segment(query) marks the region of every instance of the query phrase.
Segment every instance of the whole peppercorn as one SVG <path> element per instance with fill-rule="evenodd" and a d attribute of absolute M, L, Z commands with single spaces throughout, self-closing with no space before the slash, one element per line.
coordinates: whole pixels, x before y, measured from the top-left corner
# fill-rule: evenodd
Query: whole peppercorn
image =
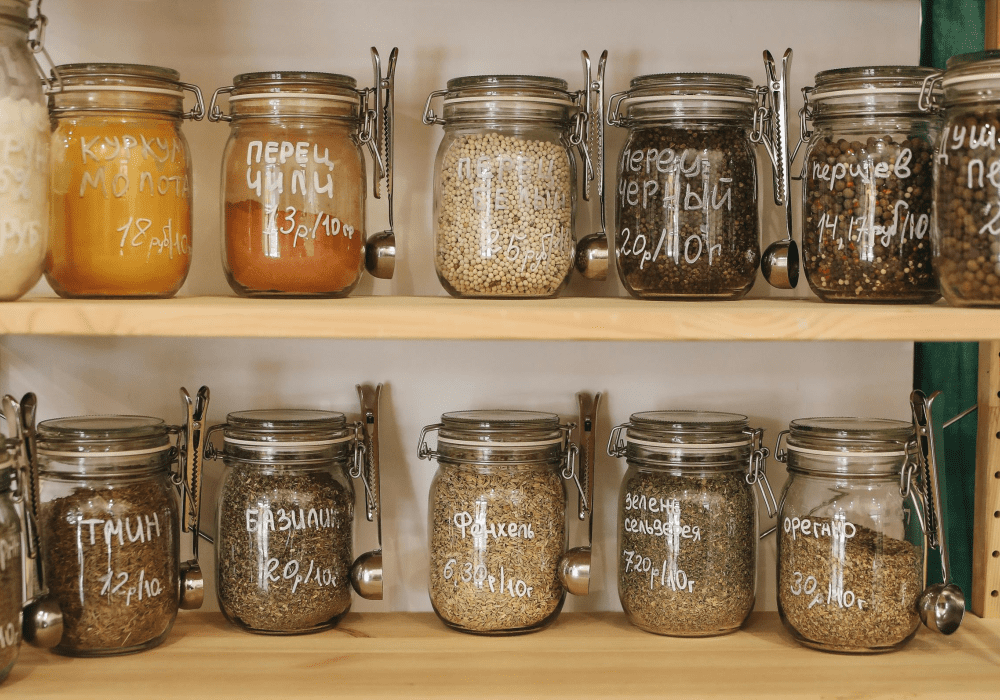
<path fill-rule="evenodd" d="M 803 265 L 810 287 L 822 300 L 840 302 L 932 302 L 940 297 L 932 270 L 931 220 L 932 208 L 932 144 L 927 133 L 907 136 L 864 136 L 854 133 L 852 140 L 831 135 L 817 136 L 811 143 L 805 159 L 805 184 L 803 190 Z"/>
<path fill-rule="evenodd" d="M 1000 121 L 994 111 L 974 108 L 949 119 L 941 140 L 935 165 L 936 241 L 934 262 L 943 295 L 950 303 L 961 306 L 1000 306 L 1000 158 L 997 154 L 997 131 Z"/>
<path fill-rule="evenodd" d="M 616 257 L 620 276 L 627 290 L 635 297 L 665 299 L 739 299 L 753 286 L 760 258 L 756 168 L 756 159 L 745 128 L 729 125 L 695 128 L 655 125 L 643 128 L 634 128 L 619 160 L 616 202 Z"/>
<path fill-rule="evenodd" d="M 574 255 L 573 218 L 575 173 L 568 149 L 561 143 L 490 132 L 455 136 L 439 158 L 435 204 L 436 232 L 436 269 L 443 286 L 454 296 L 489 297 L 548 297 L 556 295 L 567 281 Z"/>

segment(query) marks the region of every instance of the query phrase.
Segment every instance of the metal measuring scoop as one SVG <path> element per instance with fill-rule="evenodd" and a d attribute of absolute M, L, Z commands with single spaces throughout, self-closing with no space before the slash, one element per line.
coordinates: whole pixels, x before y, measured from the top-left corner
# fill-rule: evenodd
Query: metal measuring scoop
<path fill-rule="evenodd" d="M 761 257 L 761 271 L 766 281 L 774 287 L 782 289 L 794 289 L 797 285 L 799 274 L 799 254 L 798 247 L 792 236 L 792 212 L 790 198 L 790 166 L 788 122 L 788 85 L 792 52 L 790 47 L 783 56 L 780 72 L 776 68 L 771 52 L 764 50 L 763 55 L 768 85 L 758 93 L 764 99 L 755 112 L 752 140 L 763 145 L 772 163 L 774 204 L 785 209 L 786 237 L 769 245 Z"/>
<path fill-rule="evenodd" d="M 199 554 L 200 515 L 203 459 L 205 438 L 208 434 L 207 415 L 210 393 L 207 386 L 202 386 L 193 400 L 185 388 L 180 389 L 186 412 L 186 423 L 182 433 L 183 442 L 181 455 L 182 501 L 184 510 L 182 518 L 182 532 L 192 532 L 192 559 L 182 562 L 179 568 L 180 590 L 179 608 L 187 610 L 200 609 L 204 600 L 204 577 L 198 560 Z"/>
<path fill-rule="evenodd" d="M 581 436 L 579 450 L 579 471 L 577 484 L 579 488 L 578 516 L 581 521 L 589 517 L 588 532 L 588 545 L 570 549 L 561 557 L 558 570 L 559 579 L 568 592 L 574 595 L 588 595 L 591 573 L 593 530 L 594 466 L 596 454 L 596 418 L 602 395 L 598 393 L 591 399 L 589 394 L 582 392 L 577 395 L 580 413 L 580 424 Z"/>
<path fill-rule="evenodd" d="M 370 274 L 381 279 L 391 279 L 394 273 L 396 250 L 395 237 L 393 229 L 393 170 L 394 112 L 394 75 L 398 54 L 398 48 L 393 48 L 389 57 L 386 75 L 382 77 L 380 57 L 376 48 L 372 46 L 371 51 L 374 71 L 375 123 L 374 143 L 372 149 L 375 170 L 373 186 L 375 198 L 380 198 L 380 183 L 384 177 L 388 201 L 389 229 L 371 236 L 365 244 L 365 267 Z"/>
<path fill-rule="evenodd" d="M 20 438 L 20 462 L 18 479 L 22 493 L 27 491 L 23 505 L 27 556 L 35 564 L 33 595 L 22 607 L 22 638 L 28 643 L 41 648 L 51 648 L 60 643 L 63 633 L 63 615 L 57 599 L 48 592 L 45 581 L 40 535 L 38 528 L 40 505 L 40 487 L 36 459 L 36 436 L 35 432 L 37 400 L 33 393 L 27 393 L 19 404 L 10 396 L 3 396 L 3 413 L 11 431 Z"/>
<path fill-rule="evenodd" d="M 918 604 L 919 615 L 925 626 L 934 631 L 947 635 L 951 634 L 959 628 L 965 614 L 965 598 L 961 590 L 950 578 L 950 565 L 946 537 L 947 528 L 946 513 L 942 501 L 945 490 L 944 476 L 939 464 L 943 464 L 944 454 L 943 423 L 934 421 L 932 406 L 940 392 L 935 392 L 929 397 L 918 390 L 912 392 L 910 398 L 918 445 L 918 459 L 923 470 L 925 517 L 925 531 L 929 547 L 937 547 L 940 553 L 943 582 L 930 585 L 922 592 Z"/>
<path fill-rule="evenodd" d="M 597 78 L 593 78 L 589 54 L 585 50 L 581 52 L 585 77 L 585 87 L 583 93 L 583 108 L 587 118 L 584 128 L 584 138 L 587 144 L 587 152 L 590 157 L 584 159 L 585 168 L 583 196 L 585 201 L 590 201 L 590 182 L 595 179 L 599 203 L 601 227 L 599 231 L 581 238 L 576 247 L 575 267 L 587 279 L 606 280 L 609 266 L 608 240 L 606 230 L 605 193 L 604 139 L 605 135 L 604 92 L 605 73 L 608 54 L 607 50 L 603 51 L 598 63 Z"/>
<path fill-rule="evenodd" d="M 357 558 L 350 569 L 350 580 L 353 588 L 361 597 L 371 600 L 383 600 L 382 529 L 380 499 L 380 485 L 378 441 L 378 415 L 380 395 L 383 385 L 379 384 L 373 388 L 369 385 L 356 385 L 361 406 L 362 420 L 359 438 L 362 442 L 362 448 L 355 451 L 355 464 L 350 475 L 355 478 L 361 478 L 365 488 L 366 514 L 369 523 L 377 519 L 378 549 L 364 553 Z"/>

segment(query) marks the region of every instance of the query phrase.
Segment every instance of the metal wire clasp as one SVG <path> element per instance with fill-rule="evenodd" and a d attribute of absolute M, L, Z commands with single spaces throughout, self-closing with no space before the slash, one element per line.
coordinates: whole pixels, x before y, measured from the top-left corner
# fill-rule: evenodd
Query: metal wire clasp
<path fill-rule="evenodd" d="M 614 427 L 610 433 L 607 451 L 609 456 L 619 458 L 626 456 L 627 441 L 622 434 L 630 425 L 626 423 Z"/>
<path fill-rule="evenodd" d="M 231 94 L 235 88 L 234 86 L 226 86 L 216 89 L 210 102 L 207 117 L 210 122 L 215 122 L 224 121 L 228 122 L 232 120 L 231 116 L 223 112 L 221 108 L 217 104 L 219 96 L 225 94 Z"/>
<path fill-rule="evenodd" d="M 418 458 L 426 460 L 438 459 L 441 456 L 439 452 L 430 448 L 426 441 L 426 437 L 429 433 L 439 431 L 443 427 L 442 423 L 425 426 L 421 431 L 418 440 Z"/>
<path fill-rule="evenodd" d="M 774 517 L 778 511 L 778 505 L 772 489 L 766 474 L 766 460 L 769 454 L 768 448 L 763 445 L 764 430 L 760 428 L 751 428 L 743 432 L 751 438 L 751 451 L 748 472 L 745 478 L 748 485 L 757 485 L 769 517 Z"/>
<path fill-rule="evenodd" d="M 935 112 L 939 110 L 934 93 L 942 85 L 944 74 L 942 70 L 928 75 L 923 81 L 918 99 L 918 107 L 921 111 L 928 112 Z"/>
<path fill-rule="evenodd" d="M 444 96 L 448 93 L 447 89 L 432 91 L 427 98 L 422 118 L 422 123 L 426 125 L 431 125 L 438 124 L 443 125 L 446 123 L 444 119 L 436 115 L 431 106 L 432 102 L 435 98 Z"/>
<path fill-rule="evenodd" d="M 45 47 L 45 36 L 48 19 L 41 11 L 42 0 L 38 0 L 36 7 L 36 15 L 31 20 L 27 45 L 32 54 L 37 71 L 45 85 L 45 92 L 50 93 L 62 91 L 63 85 L 61 76 Z M 39 53 L 44 57 L 51 71 L 51 77 L 45 72 L 45 68 L 38 59 Z"/>

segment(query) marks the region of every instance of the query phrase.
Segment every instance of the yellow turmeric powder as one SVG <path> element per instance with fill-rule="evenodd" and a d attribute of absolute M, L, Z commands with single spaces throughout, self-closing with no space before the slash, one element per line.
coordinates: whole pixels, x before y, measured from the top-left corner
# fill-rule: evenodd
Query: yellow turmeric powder
<path fill-rule="evenodd" d="M 191 258 L 191 175 L 189 151 L 176 119 L 143 115 L 135 116 L 100 113 L 62 116 L 56 120 L 51 152 L 52 203 L 50 229 L 51 240 L 46 265 L 46 277 L 55 291 L 63 297 L 170 297 L 180 289 L 187 275 Z"/>

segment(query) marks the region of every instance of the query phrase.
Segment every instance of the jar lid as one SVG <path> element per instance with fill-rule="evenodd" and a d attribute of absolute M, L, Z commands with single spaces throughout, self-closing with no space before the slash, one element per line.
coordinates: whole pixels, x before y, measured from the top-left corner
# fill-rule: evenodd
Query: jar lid
<path fill-rule="evenodd" d="M 919 100 L 925 81 L 937 74 L 934 68 L 920 66 L 867 66 L 840 68 L 822 71 L 815 75 L 815 87 L 806 89 L 808 103 L 820 110 L 815 116 L 820 117 L 827 113 L 846 116 L 854 114 L 876 112 L 880 114 L 909 113 L 920 113 Z"/>
<path fill-rule="evenodd" d="M 726 120 L 736 118 L 747 120 L 751 118 L 756 104 L 756 94 L 753 81 L 747 76 L 722 73 L 658 73 L 639 76 L 632 79 L 629 89 L 610 115 L 610 124 L 625 125 L 632 121 L 639 122 L 667 118 L 679 118 L 699 116 Z"/>
<path fill-rule="evenodd" d="M 941 84 L 945 91 L 945 103 L 972 101 L 996 101 L 1000 92 L 1000 50 L 993 49 L 954 56 L 947 61 L 946 68 L 941 77 Z"/>
<path fill-rule="evenodd" d="M 110 63 L 76 63 L 56 66 L 52 73 L 52 79 L 55 80 L 57 73 L 62 82 L 62 92 L 100 90 L 137 91 L 175 95 L 182 98 L 183 91 L 178 71 L 169 68 L 140 64 Z"/>
<path fill-rule="evenodd" d="M 493 409 L 495 410 L 473 410 L 444 413 L 441 418 L 442 427 L 439 436 L 439 443 L 472 446 L 498 442 L 528 447 L 560 444 L 563 440 L 563 434 L 559 416 L 553 413 L 521 410 Z"/>
<path fill-rule="evenodd" d="M 233 78 L 233 89 L 229 98 L 230 103 L 236 103 L 247 100 L 266 99 L 313 99 L 347 103 L 357 105 L 360 101 L 357 89 L 357 80 L 347 75 L 319 72 L 293 71 L 269 71 L 239 74 Z"/>
<path fill-rule="evenodd" d="M 529 96 L 552 96 L 564 102 L 572 103 L 572 98 L 568 92 L 568 83 L 562 79 L 542 76 L 494 74 L 496 75 L 480 75 L 459 77 L 448 80 L 447 85 L 448 94 L 444 99 L 446 104 L 460 97 L 459 93 L 475 93 L 481 96 L 502 96 L 506 95 Z"/>
<path fill-rule="evenodd" d="M 825 417 L 792 420 L 789 427 L 788 451 L 806 454 L 831 455 L 874 454 L 882 456 L 905 457 L 914 434 L 912 423 L 888 419 L 847 417 Z"/>
<path fill-rule="evenodd" d="M 161 419 L 145 416 L 108 415 L 71 417 L 47 420 L 40 423 L 37 430 L 37 450 L 39 455 L 49 457 L 80 457 L 97 453 L 103 457 L 121 457 L 149 455 L 170 450 L 172 446 L 169 427 Z"/>
<path fill-rule="evenodd" d="M 700 447 L 712 449 L 751 445 L 751 436 L 745 432 L 748 428 L 748 416 L 733 413 L 689 410 L 663 410 L 634 413 L 630 418 L 626 433 L 627 443 L 648 447 L 681 446 L 696 449 Z"/>
<path fill-rule="evenodd" d="M 279 447 L 287 446 L 306 447 L 330 445 L 348 441 L 353 436 L 347 427 L 346 417 L 342 413 L 330 411 L 305 409 L 265 409 L 240 411 L 228 414 L 223 433 L 226 445 L 244 446 Z"/>

